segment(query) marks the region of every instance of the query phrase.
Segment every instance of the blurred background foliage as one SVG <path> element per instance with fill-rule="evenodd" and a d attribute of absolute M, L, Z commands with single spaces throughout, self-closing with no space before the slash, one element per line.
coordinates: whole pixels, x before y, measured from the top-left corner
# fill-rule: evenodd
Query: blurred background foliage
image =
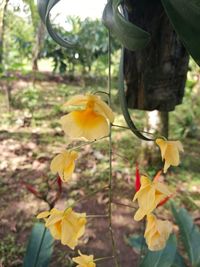
<path fill-rule="evenodd" d="M 33 0 L 25 0 L 18 6 L 13 6 L 13 4 L 8 4 L 4 13 L 4 28 L 3 57 L 4 71 L 13 71 L 22 70 L 27 71 L 34 70 L 38 70 L 38 66 L 34 68 L 33 61 L 35 56 L 38 62 L 42 60 L 42 67 L 47 70 L 62 74 L 66 73 L 77 74 L 100 74 L 105 75 L 107 67 L 107 53 L 108 49 L 107 44 L 107 31 L 100 21 L 96 19 L 87 18 L 83 20 L 77 17 L 68 16 L 65 21 L 69 30 L 67 33 L 63 26 L 58 26 L 58 33 L 73 40 L 79 40 L 79 46 L 71 49 L 64 49 L 57 45 L 47 34 L 44 29 L 40 29 L 45 27 L 42 25 L 37 12 L 37 8 Z M 112 49 L 113 55 L 118 54 L 117 51 L 120 47 L 118 43 L 113 38 L 112 43 Z M 117 67 L 112 70 L 117 74 Z M 39 52 L 35 55 L 35 50 Z"/>

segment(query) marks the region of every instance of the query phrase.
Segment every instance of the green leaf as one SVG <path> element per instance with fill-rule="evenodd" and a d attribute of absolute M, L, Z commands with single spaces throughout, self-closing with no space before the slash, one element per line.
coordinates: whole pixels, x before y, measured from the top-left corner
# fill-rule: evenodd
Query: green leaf
<path fill-rule="evenodd" d="M 185 263 L 183 258 L 177 250 L 174 261 L 171 267 L 187 267 L 187 265 Z"/>
<path fill-rule="evenodd" d="M 127 239 L 128 244 L 138 253 L 140 252 L 142 247 L 143 247 L 143 243 L 144 245 L 146 244 L 143 236 L 141 235 L 136 234 L 129 236 Z"/>
<path fill-rule="evenodd" d="M 127 20 L 125 18 L 120 12 L 119 9 L 123 2 L 122 0 L 112 0 L 114 1 L 109 1 L 105 7 L 102 20 L 105 25 L 117 38 L 122 45 L 126 48 L 133 51 L 144 48 L 150 40 L 150 36 L 147 32 L 133 24 Z"/>
<path fill-rule="evenodd" d="M 53 250 L 53 241 L 54 241 L 48 229 L 41 223 L 36 223 L 33 228 L 31 234 L 28 244 L 23 264 L 23 267 L 48 267 Z"/>
<path fill-rule="evenodd" d="M 193 267 L 200 267 L 200 234 L 199 230 L 196 225 L 194 225 L 192 218 L 186 210 L 187 209 L 182 208 L 177 211 L 177 210 L 174 204 L 172 202 L 172 211 L 176 221 L 180 229 L 181 236 L 183 241 L 183 243 L 188 254 L 190 260 Z"/>
<path fill-rule="evenodd" d="M 66 48 L 72 48 L 76 46 L 77 44 L 77 43 L 70 40 L 65 39 L 67 38 L 62 38 L 53 27 L 51 23 L 50 17 L 50 13 L 53 8 L 60 0 L 38 0 L 37 3 L 38 7 L 38 11 L 42 20 L 46 27 L 49 34 L 55 42 L 62 46 Z"/>
<path fill-rule="evenodd" d="M 200 1 L 198 0 L 162 0 L 162 3 L 171 22 L 173 26 L 180 38 L 186 48 L 191 55 L 197 63 L 199 66 L 200 64 Z"/>
<path fill-rule="evenodd" d="M 175 257 L 176 249 L 176 239 L 175 235 L 172 234 L 169 238 L 167 242 L 166 247 L 162 250 L 153 252 L 148 250 L 147 254 L 146 255 L 143 260 L 139 266 L 140 267 L 171 267 L 171 266 L 173 263 Z"/>

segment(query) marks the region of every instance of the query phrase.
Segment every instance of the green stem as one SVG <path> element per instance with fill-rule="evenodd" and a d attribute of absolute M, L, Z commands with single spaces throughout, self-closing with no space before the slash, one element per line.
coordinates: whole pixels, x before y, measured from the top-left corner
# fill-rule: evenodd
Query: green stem
<path fill-rule="evenodd" d="M 104 91 L 96 91 L 94 94 L 94 95 L 102 93 L 100 94 L 106 94 L 108 97 L 109 95 L 110 94 Z"/>
<path fill-rule="evenodd" d="M 107 256 L 109 257 L 104 257 L 95 259 L 94 262 L 103 261 L 104 260 L 113 259 L 115 257 L 113 256 Z"/>
<path fill-rule="evenodd" d="M 124 129 L 131 130 L 130 127 L 128 127 L 120 125 L 112 124 L 113 127 L 121 128 Z M 156 134 L 152 133 L 146 131 L 140 130 L 141 133 L 146 133 L 146 134 L 154 136 Z M 162 137 L 160 138 L 162 138 L 166 140 L 168 140 L 166 138 Z"/>
<path fill-rule="evenodd" d="M 47 228 L 45 227 L 43 231 L 42 237 L 40 243 L 39 248 L 37 253 L 36 258 L 34 265 L 34 267 L 37 267 L 38 262 L 41 250 L 45 236 Z"/>
<path fill-rule="evenodd" d="M 115 202 L 116 201 L 112 202 L 113 204 L 127 207 L 132 209 L 136 209 L 137 208 L 123 203 Z"/>
<path fill-rule="evenodd" d="M 119 267 L 119 263 L 118 263 L 116 246 L 113 233 L 112 224 L 112 126 L 110 123 L 109 142 L 109 202 L 108 206 L 109 220 L 109 229 L 111 238 L 113 255 L 114 260 L 115 264 L 116 267 Z M 110 43 L 111 38 L 110 31 L 108 31 L 108 85 L 109 101 L 109 105 L 111 108 L 111 41 Z"/>
<path fill-rule="evenodd" d="M 76 150 L 87 145 L 88 145 L 92 144 L 101 140 L 109 137 L 110 136 L 106 136 L 102 137 L 98 139 L 96 139 L 92 141 L 86 142 L 77 146 L 69 148 L 66 149 L 72 150 Z"/>

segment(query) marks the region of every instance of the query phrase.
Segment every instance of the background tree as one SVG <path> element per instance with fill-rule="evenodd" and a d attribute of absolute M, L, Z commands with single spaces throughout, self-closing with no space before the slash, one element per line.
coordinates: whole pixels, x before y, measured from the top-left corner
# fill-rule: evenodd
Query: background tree
<path fill-rule="evenodd" d="M 174 30 L 168 18 L 160 1 L 141 1 L 139 2 L 126 0 L 126 1 L 129 20 L 146 31 L 151 34 L 151 39 L 148 45 L 143 49 L 138 51 L 132 52 L 126 49 L 125 52 L 124 64 L 125 68 L 125 77 L 127 88 L 127 96 L 128 106 L 131 108 L 150 111 L 153 110 L 157 110 L 161 112 L 157 114 L 157 119 L 160 123 L 157 123 L 157 131 L 167 137 L 168 135 L 168 123 L 169 119 L 168 112 L 174 110 L 175 106 L 181 103 L 183 98 L 187 71 L 188 67 L 189 56 Z"/>
<path fill-rule="evenodd" d="M 39 17 L 38 10 L 37 12 L 37 7 L 34 0 L 23 0 L 28 6 L 30 10 L 32 23 L 33 24 L 34 34 L 34 41 L 32 49 L 32 70 L 34 71 L 38 71 L 38 61 L 43 44 L 45 36 L 45 28 L 42 22 Z"/>
<path fill-rule="evenodd" d="M 8 3 L 9 0 L 2 0 L 0 3 L 0 72 L 4 71 L 3 70 L 3 43 L 4 39 L 5 23 L 5 16 Z"/>

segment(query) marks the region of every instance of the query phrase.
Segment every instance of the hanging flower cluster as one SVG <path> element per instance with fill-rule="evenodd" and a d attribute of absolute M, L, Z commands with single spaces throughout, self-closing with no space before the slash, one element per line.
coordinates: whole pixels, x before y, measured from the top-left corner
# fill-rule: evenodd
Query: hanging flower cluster
<path fill-rule="evenodd" d="M 60 121 L 62 128 L 70 143 L 74 140 L 82 140 L 92 142 L 105 137 L 109 136 L 110 130 L 110 125 L 114 120 L 114 115 L 111 109 L 106 103 L 102 101 L 100 97 L 95 95 L 79 95 L 73 97 L 63 105 L 70 110 L 68 114 L 63 116 Z M 146 217 L 146 228 L 144 236 L 149 249 L 153 251 L 160 250 L 164 248 L 172 230 L 172 224 L 168 221 L 159 220 L 153 213 L 158 206 L 162 205 L 171 197 L 172 193 L 168 187 L 164 182 L 159 180 L 160 171 L 153 180 L 144 175 L 140 176 L 138 166 L 136 166 L 136 192 L 133 201 L 137 201 L 139 207 L 134 216 L 135 221 L 139 221 Z M 78 244 L 79 239 L 84 235 L 87 221 L 86 213 L 78 213 L 73 211 L 72 207 L 68 207 L 64 210 L 59 210 L 54 208 L 49 211 L 44 211 L 37 215 L 37 219 L 44 219 L 45 225 L 49 230 L 54 239 L 60 240 L 63 245 L 66 245 L 73 250 Z M 69 182 L 75 169 L 75 163 L 78 158 L 78 154 L 76 150 L 71 149 L 69 150 L 64 150 L 54 157 L 50 165 L 51 172 L 58 175 L 61 182 Z M 178 141 L 168 141 L 163 138 L 158 138 L 154 141 L 160 147 L 162 159 L 164 161 L 164 167 L 163 172 L 166 173 L 170 165 L 176 166 L 180 163 L 179 152 L 183 150 L 181 143 Z M 79 256 L 73 258 L 73 261 L 78 264 L 77 267 L 96 267 L 95 261 L 93 255 L 84 255 L 79 250 Z"/>
<path fill-rule="evenodd" d="M 134 197 L 133 201 L 137 200 L 139 208 L 134 215 L 134 220 L 138 221 L 142 220 L 146 215 L 146 229 L 144 235 L 146 242 L 148 246 L 149 250 L 154 251 L 160 250 L 164 248 L 171 232 L 172 232 L 172 224 L 168 221 L 158 220 L 152 212 L 159 206 L 164 204 L 168 200 L 172 194 L 167 185 L 163 182 L 159 181 L 160 171 L 152 181 L 146 176 L 139 176 L 137 168 L 136 173 L 136 193 Z M 166 173 L 171 164 L 173 166 L 178 166 L 180 162 L 179 152 L 183 150 L 182 144 L 178 141 L 169 141 L 162 138 L 157 138 L 155 141 L 158 146 L 160 147 L 162 159 L 165 161 L 164 166 L 163 172 Z"/>
<path fill-rule="evenodd" d="M 68 108 L 72 107 L 73 110 L 61 118 L 60 122 L 63 130 L 70 141 L 80 139 L 93 142 L 93 141 L 109 136 L 110 125 L 114 120 L 114 115 L 110 107 L 106 103 L 102 101 L 100 97 L 95 95 L 79 95 L 71 98 L 71 99 L 63 105 Z M 85 226 L 87 222 L 86 213 L 78 213 L 73 211 L 72 207 L 69 207 L 62 211 L 54 208 L 49 211 L 44 211 L 38 214 L 37 218 L 45 220 L 45 225 L 49 230 L 54 239 L 60 240 L 62 244 L 74 249 L 78 244 L 79 238 L 83 236 L 85 231 Z M 58 174 L 62 182 L 68 182 L 71 178 L 75 168 L 75 162 L 78 157 L 78 153 L 74 150 L 64 150 L 54 157 L 50 165 L 51 172 L 54 174 Z M 97 267 L 94 262 L 93 255 L 84 255 L 79 252 L 80 256 L 73 258 L 73 261 L 78 264 L 77 267 Z"/>

